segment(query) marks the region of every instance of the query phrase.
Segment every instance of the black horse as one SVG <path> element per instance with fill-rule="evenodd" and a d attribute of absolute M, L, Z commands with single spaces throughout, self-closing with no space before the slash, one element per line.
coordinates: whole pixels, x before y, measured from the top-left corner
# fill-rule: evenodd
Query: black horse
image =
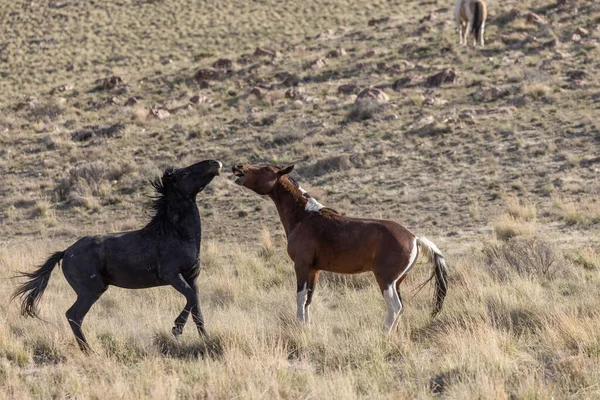
<path fill-rule="evenodd" d="M 186 297 L 187 302 L 184 309 L 175 320 L 172 331 L 175 336 L 181 335 L 190 311 L 200 335 L 206 335 L 203 319 L 199 305 L 196 281 L 199 274 L 200 260 L 201 225 L 199 211 L 196 204 L 196 197 L 222 169 L 222 163 L 214 160 L 206 160 L 181 169 L 170 167 L 166 169 L 162 177 L 151 182 L 157 194 L 152 204 L 155 214 L 149 223 L 141 230 L 104 235 L 83 237 L 64 251 L 54 253 L 37 271 L 19 275 L 29 279 L 16 289 L 12 297 L 22 297 L 21 312 L 23 316 L 37 317 L 37 305 L 43 294 L 55 265 L 62 259 L 63 272 L 68 282 L 77 294 L 77 300 L 67 312 L 66 316 L 82 350 L 87 351 L 89 347 L 81 329 L 83 319 L 92 306 L 107 289 L 109 285 L 132 289 L 170 285 Z"/>

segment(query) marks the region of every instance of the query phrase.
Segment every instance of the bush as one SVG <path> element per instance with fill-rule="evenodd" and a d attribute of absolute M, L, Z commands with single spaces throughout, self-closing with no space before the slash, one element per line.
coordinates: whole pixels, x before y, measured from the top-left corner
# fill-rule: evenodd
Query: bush
<path fill-rule="evenodd" d="M 551 244 L 534 239 L 524 239 L 514 238 L 505 243 L 489 243 L 484 247 L 483 252 L 486 257 L 487 265 L 492 275 L 497 279 L 503 281 L 508 279 L 513 272 L 520 276 L 553 279 L 560 272 L 565 270 L 569 265 L 567 261 L 562 254 L 555 250 Z"/>

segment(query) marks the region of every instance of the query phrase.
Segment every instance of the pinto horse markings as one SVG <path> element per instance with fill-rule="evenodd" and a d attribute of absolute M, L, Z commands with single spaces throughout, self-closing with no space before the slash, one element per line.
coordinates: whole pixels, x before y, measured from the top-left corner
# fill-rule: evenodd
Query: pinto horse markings
<path fill-rule="evenodd" d="M 460 45 L 468 45 L 468 36 L 471 31 L 473 35 L 473 44 L 475 45 L 478 39 L 481 46 L 484 46 L 484 36 L 485 24 L 487 17 L 487 7 L 484 0 L 457 0 L 455 5 L 454 12 L 459 38 Z"/>
<path fill-rule="evenodd" d="M 67 312 L 66 316 L 81 349 L 85 351 L 90 349 L 81 328 L 84 317 L 92 306 L 111 285 L 124 288 L 139 289 L 167 285 L 171 285 L 186 298 L 186 305 L 175 321 L 172 331 L 176 337 L 181 334 L 190 312 L 200 334 L 206 335 L 198 298 L 197 279 L 199 274 L 200 261 L 201 223 L 195 197 L 221 172 L 222 165 L 219 161 L 206 160 L 184 168 L 167 168 L 162 177 L 151 182 L 157 194 L 152 204 L 155 214 L 149 223 L 142 229 L 134 231 L 83 237 L 64 251 L 54 253 L 39 269 L 33 272 L 25 272 L 20 275 L 29 279 L 17 288 L 11 298 L 22 297 L 21 312 L 23 316 L 37 316 L 37 305 L 45 290 L 54 267 L 62 260 L 63 274 L 77 295 L 76 301 Z"/>
<path fill-rule="evenodd" d="M 387 314 L 382 329 L 388 333 L 394 328 L 403 309 L 398 287 L 416 262 L 420 251 L 426 255 L 435 268 L 430 280 L 435 278 L 436 289 L 433 316 L 441 311 L 447 290 L 447 269 L 445 260 L 437 247 L 425 238 L 419 238 L 394 221 L 345 217 L 312 199 L 289 175 L 294 166 L 282 168 L 273 165 L 255 166 L 246 164 L 233 167 L 232 172 L 237 178 L 235 182 L 261 195 L 268 195 L 275 203 L 288 240 L 287 252 L 294 264 L 297 281 L 297 316 L 300 322 L 309 322 L 309 309 L 320 270 L 338 273 L 351 274 L 373 271 L 386 304 Z"/>

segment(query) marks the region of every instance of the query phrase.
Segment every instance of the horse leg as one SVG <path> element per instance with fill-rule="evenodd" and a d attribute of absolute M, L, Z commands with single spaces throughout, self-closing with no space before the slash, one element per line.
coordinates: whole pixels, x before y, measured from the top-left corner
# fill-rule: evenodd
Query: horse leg
<path fill-rule="evenodd" d="M 483 47 L 484 47 L 484 35 L 485 21 L 483 21 L 479 33 L 480 38 L 479 36 L 480 45 Z"/>
<path fill-rule="evenodd" d="M 397 289 L 397 285 L 398 277 L 394 280 L 387 279 L 382 277 L 376 273 L 376 278 L 385 301 L 387 314 L 382 327 L 383 332 L 387 334 L 391 333 L 392 329 L 395 325 L 397 319 L 402 312 L 403 307 Z"/>
<path fill-rule="evenodd" d="M 459 45 L 461 45 L 463 44 L 462 37 L 462 23 L 459 15 L 456 18 L 456 25 L 459 38 Z"/>
<path fill-rule="evenodd" d="M 309 307 L 311 303 L 319 273 L 319 270 L 311 269 L 308 276 L 308 293 L 306 301 L 304 308 L 305 316 L 305 321 L 308 325 L 309 321 Z"/>
<path fill-rule="evenodd" d="M 309 293 L 308 284 L 310 272 L 310 267 L 305 264 L 299 264 L 297 261 L 295 264 L 295 269 L 297 281 L 297 317 L 298 321 L 302 323 L 307 322 L 305 313 L 306 309 L 306 304 L 308 299 Z"/>
<path fill-rule="evenodd" d="M 77 340 L 79 346 L 82 351 L 87 353 L 90 349 L 90 348 L 86 340 L 81 327 L 85 316 L 88 312 L 93 304 L 98 300 L 104 291 L 104 290 L 98 293 L 92 293 L 78 294 L 76 301 L 66 312 L 66 317 L 73 332 Z"/>
<path fill-rule="evenodd" d="M 185 296 L 187 302 L 183 310 L 174 321 L 174 326 L 172 329 L 172 334 L 176 337 L 182 334 L 185 324 L 190 313 L 194 308 L 198 308 L 198 300 L 197 291 L 191 287 L 181 274 L 177 272 L 176 276 L 175 274 L 164 277 L 164 280 L 176 289 L 180 293 Z M 201 335 L 206 335 L 201 314 L 198 309 L 197 317 L 195 320 L 196 324 Z"/>
<path fill-rule="evenodd" d="M 200 304 L 198 297 L 198 290 L 197 286 L 196 279 L 186 279 L 186 281 L 194 291 L 196 296 L 196 306 L 192 308 L 192 318 L 196 326 L 198 331 L 201 336 L 206 335 L 206 332 L 204 327 L 204 323 L 203 316 L 201 311 Z"/>
<path fill-rule="evenodd" d="M 469 18 L 467 25 L 465 28 L 463 40 L 464 45 L 468 47 L 468 40 L 470 29 L 470 28 L 472 25 L 472 18 Z"/>

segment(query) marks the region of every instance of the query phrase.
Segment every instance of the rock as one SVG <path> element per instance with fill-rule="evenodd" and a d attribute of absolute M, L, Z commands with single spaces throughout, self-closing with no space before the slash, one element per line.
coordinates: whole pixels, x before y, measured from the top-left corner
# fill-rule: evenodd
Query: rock
<path fill-rule="evenodd" d="M 263 56 L 272 57 L 272 58 L 276 57 L 276 53 L 274 50 L 266 48 L 257 47 L 254 52 L 253 55 L 256 56 Z"/>
<path fill-rule="evenodd" d="M 369 49 L 364 55 L 363 57 L 366 58 L 371 58 L 379 54 L 379 51 L 376 49 Z"/>
<path fill-rule="evenodd" d="M 473 93 L 471 95 L 474 100 L 478 102 L 489 102 L 494 101 L 509 94 L 508 90 L 502 90 L 497 87 L 484 87 Z"/>
<path fill-rule="evenodd" d="M 285 92 L 285 98 L 293 99 L 294 100 L 298 99 L 302 99 L 304 91 L 304 88 L 296 87 L 292 87 Z"/>
<path fill-rule="evenodd" d="M 577 34 L 581 37 L 585 37 L 589 36 L 589 32 L 587 29 L 580 27 L 579 27 L 575 30 L 575 34 Z"/>
<path fill-rule="evenodd" d="M 393 85 L 392 86 L 393 90 L 398 92 L 410 85 L 411 81 L 412 83 L 412 79 L 410 76 L 406 76 L 395 81 Z"/>
<path fill-rule="evenodd" d="M 582 89 L 586 87 L 586 82 L 583 80 L 574 80 L 570 83 L 569 88 L 574 89 Z"/>
<path fill-rule="evenodd" d="M 221 75 L 221 73 L 217 70 L 213 68 L 202 68 L 197 71 L 194 76 L 195 80 L 200 81 L 206 81 L 219 79 Z"/>
<path fill-rule="evenodd" d="M 207 97 L 205 96 L 195 95 L 190 98 L 190 103 L 197 104 L 207 103 L 209 102 Z"/>
<path fill-rule="evenodd" d="M 160 62 L 161 62 L 162 65 L 167 65 L 173 63 L 173 60 L 170 58 L 162 58 Z"/>
<path fill-rule="evenodd" d="M 375 88 L 367 88 L 360 92 L 356 99 L 355 104 L 359 103 L 365 100 L 374 100 L 378 104 L 384 104 L 389 101 L 389 97 L 383 90 Z"/>
<path fill-rule="evenodd" d="M 53 95 L 57 93 L 61 93 L 72 90 L 74 87 L 74 85 L 70 84 L 65 84 L 52 89 L 50 92 L 51 95 Z"/>
<path fill-rule="evenodd" d="M 358 89 L 358 86 L 354 84 L 345 84 L 338 87 L 337 92 L 345 95 L 349 95 L 357 93 Z"/>
<path fill-rule="evenodd" d="M 327 53 L 327 58 L 338 58 L 346 55 L 347 54 L 344 48 L 338 48 Z"/>
<path fill-rule="evenodd" d="M 168 110 L 160 108 L 151 108 L 149 111 L 148 115 L 148 119 L 154 119 L 163 120 L 169 117 L 171 114 Z"/>
<path fill-rule="evenodd" d="M 374 26 L 386 23 L 390 21 L 390 17 L 381 17 L 383 18 L 376 19 L 372 19 L 368 21 L 368 26 Z"/>
<path fill-rule="evenodd" d="M 25 101 L 25 102 L 18 103 L 15 108 L 15 111 L 20 111 L 24 109 L 33 109 L 37 106 L 38 102 L 36 98 L 32 97 L 28 97 Z"/>
<path fill-rule="evenodd" d="M 105 138 L 120 137 L 120 135 L 125 128 L 124 124 L 120 122 L 113 125 L 101 125 L 89 126 L 82 129 L 71 134 L 72 140 L 77 141 L 86 141 L 95 138 Z"/>
<path fill-rule="evenodd" d="M 425 85 L 431 87 L 440 87 L 444 83 L 456 83 L 458 80 L 458 74 L 452 67 L 441 72 L 431 76 L 426 80 Z"/>
<path fill-rule="evenodd" d="M 511 103 L 516 107 L 522 107 L 526 106 L 529 102 L 529 97 L 526 95 L 521 95 L 523 96 L 518 96 L 512 99 Z"/>
<path fill-rule="evenodd" d="M 124 104 L 124 106 L 132 106 L 139 103 L 138 99 L 135 97 L 130 97 Z"/>
<path fill-rule="evenodd" d="M 576 34 L 573 34 L 571 39 L 572 41 L 577 43 L 581 41 L 582 38 L 581 37 L 579 34 L 575 33 Z"/>
<path fill-rule="evenodd" d="M 423 99 L 422 106 L 439 106 L 444 105 L 448 103 L 448 101 L 442 98 L 430 97 Z"/>
<path fill-rule="evenodd" d="M 173 114 L 177 113 L 181 111 L 185 111 L 193 109 L 192 105 L 190 104 L 186 104 L 178 107 L 174 107 L 167 110 L 164 110 L 171 114 Z M 158 117 L 160 118 L 158 119 L 163 119 L 169 116 L 170 115 L 164 115 L 163 118 Z"/>
<path fill-rule="evenodd" d="M 117 76 L 111 76 L 111 77 L 100 79 L 95 82 L 96 86 L 95 90 L 99 90 L 97 91 L 104 90 L 111 90 L 115 88 L 119 87 L 123 85 L 123 81 L 121 77 Z"/>
<path fill-rule="evenodd" d="M 296 86 L 300 83 L 300 79 L 295 75 L 286 73 L 281 83 L 282 86 L 287 87 L 291 87 Z"/>
<path fill-rule="evenodd" d="M 393 115 L 389 115 L 382 118 L 382 120 L 387 121 L 391 121 L 399 119 L 398 115 L 392 114 Z"/>
<path fill-rule="evenodd" d="M 573 70 L 566 73 L 567 77 L 572 80 L 580 80 L 584 78 L 588 75 L 586 71 L 582 70 Z"/>
<path fill-rule="evenodd" d="M 261 99 L 263 98 L 265 93 L 264 90 L 258 87 L 254 87 L 249 93 L 255 96 L 259 99 Z"/>
<path fill-rule="evenodd" d="M 546 21 L 539 15 L 531 12 L 526 15 L 526 22 L 532 24 L 539 25 L 537 26 L 546 25 Z"/>
<path fill-rule="evenodd" d="M 227 70 L 231 70 L 233 67 L 233 61 L 230 59 L 225 58 L 221 58 L 216 61 L 212 64 L 212 67 L 216 69 Z"/>
<path fill-rule="evenodd" d="M 310 64 L 310 68 L 313 69 L 319 69 L 325 67 L 327 64 L 325 60 L 320 58 Z"/>

